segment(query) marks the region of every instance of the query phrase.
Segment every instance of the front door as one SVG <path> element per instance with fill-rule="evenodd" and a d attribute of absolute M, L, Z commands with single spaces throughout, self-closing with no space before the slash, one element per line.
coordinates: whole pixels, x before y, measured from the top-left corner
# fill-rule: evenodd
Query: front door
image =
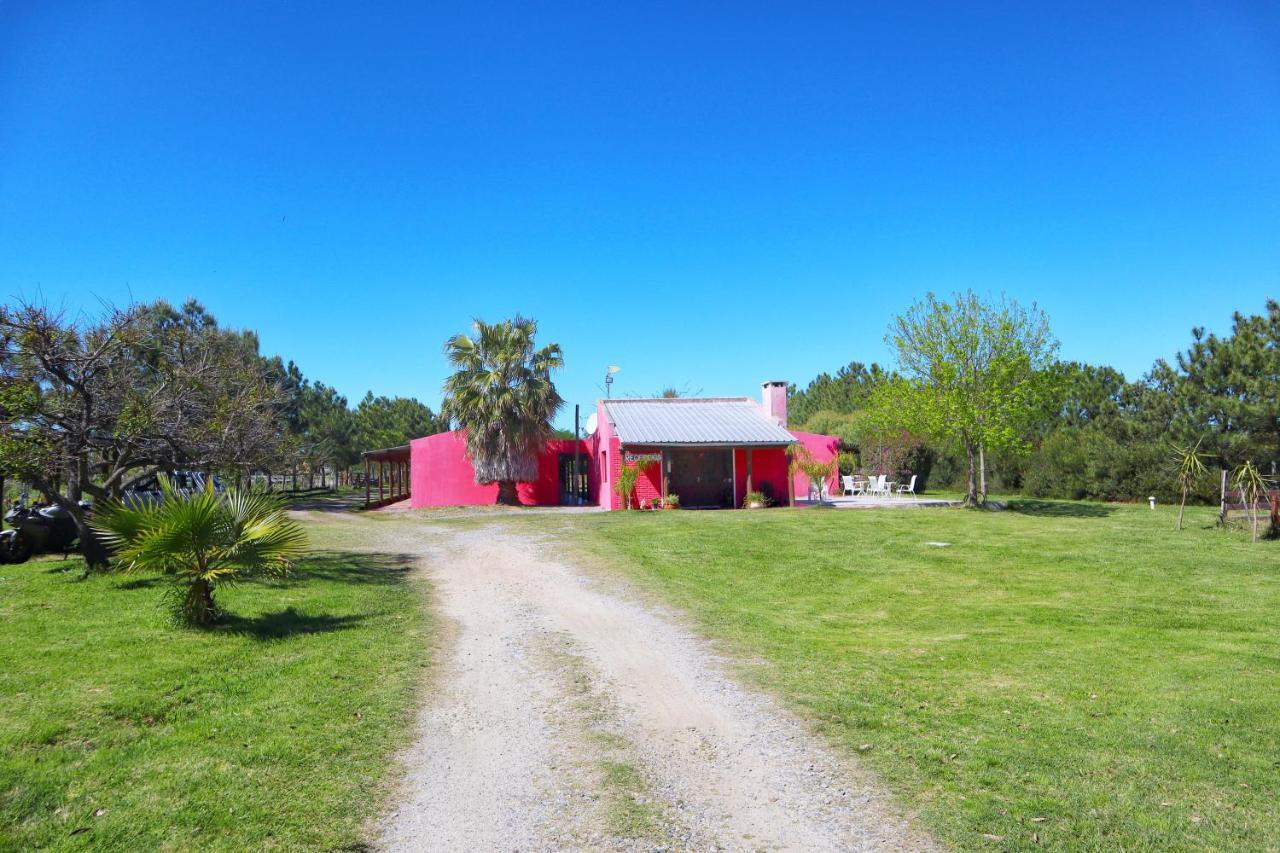
<path fill-rule="evenodd" d="M 682 508 L 717 508 L 733 506 L 733 473 L 732 450 L 728 448 L 678 448 L 666 450 L 669 465 L 667 487 L 668 492 L 678 495 Z"/>
<path fill-rule="evenodd" d="M 586 454 L 560 453 L 558 461 L 559 467 L 560 501 L 562 505 L 581 505 L 587 502 L 589 492 L 588 475 L 588 468 L 589 458 Z"/>

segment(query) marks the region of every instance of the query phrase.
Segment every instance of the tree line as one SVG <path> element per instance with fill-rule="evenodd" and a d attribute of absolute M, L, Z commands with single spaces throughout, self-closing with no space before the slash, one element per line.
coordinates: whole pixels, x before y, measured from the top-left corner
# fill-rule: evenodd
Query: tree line
<path fill-rule="evenodd" d="M 985 300 L 967 292 L 946 300 L 930 295 L 893 320 L 886 338 L 897 359 L 893 368 L 855 361 L 789 392 L 790 419 L 795 427 L 842 437 L 842 470 L 921 475 L 936 488 L 963 484 L 971 502 L 982 502 L 989 488 L 1017 491 L 1036 497 L 1112 500 L 1182 499 L 1217 502 L 1221 480 L 1208 472 L 1189 481 L 1177 475 L 1191 447 L 1208 469 L 1259 471 L 1264 478 L 1273 478 L 1280 459 L 1280 305 L 1270 299 L 1260 315 L 1234 314 L 1230 332 L 1221 336 L 1192 328 L 1188 346 L 1171 362 L 1161 359 L 1141 378 L 1129 379 L 1113 367 L 1061 361 L 1044 312 L 1009 299 Z"/>
<path fill-rule="evenodd" d="M 305 376 L 297 364 L 261 354 L 255 332 L 225 328 L 199 303 L 191 299 L 179 308 L 163 301 L 108 308 L 96 315 L 72 315 L 36 302 L 20 301 L 0 307 L 0 474 L 27 484 L 74 516 L 89 563 L 102 563 L 106 557 L 89 532 L 80 500 L 119 498 L 132 487 L 162 472 L 199 470 L 243 483 L 254 473 L 315 472 L 326 466 L 337 472 L 357 463 L 361 450 L 400 445 L 441 428 L 438 416 L 416 399 L 365 396 L 354 408 L 334 388 Z"/>

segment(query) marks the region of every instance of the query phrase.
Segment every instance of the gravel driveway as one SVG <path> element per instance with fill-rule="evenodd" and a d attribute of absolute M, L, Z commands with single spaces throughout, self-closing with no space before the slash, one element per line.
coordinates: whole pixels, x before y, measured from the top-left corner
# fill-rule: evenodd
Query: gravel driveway
<path fill-rule="evenodd" d="M 521 850 L 609 849 L 788 850 L 926 849 L 935 847 L 853 763 L 838 757 L 795 718 L 759 692 L 746 688 L 680 618 L 634 594 L 619 581 L 601 578 L 556 558 L 555 543 L 511 532 L 499 521 L 459 530 L 405 519 L 382 527 L 376 547 L 421 555 L 435 587 L 437 607 L 448 626 L 430 700 L 419 716 L 417 745 L 402 756 L 407 769 L 399 803 L 380 825 L 380 847 L 390 850 Z"/>

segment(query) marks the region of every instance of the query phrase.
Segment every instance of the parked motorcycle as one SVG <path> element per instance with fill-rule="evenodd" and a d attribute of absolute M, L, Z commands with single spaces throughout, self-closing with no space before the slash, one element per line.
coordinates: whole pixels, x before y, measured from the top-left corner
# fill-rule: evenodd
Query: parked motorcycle
<path fill-rule="evenodd" d="M 29 508 L 15 502 L 3 519 L 12 527 L 0 533 L 0 563 L 23 563 L 36 553 L 62 553 L 65 557 L 78 547 L 78 530 L 72 513 L 57 505 L 34 505 Z M 91 508 L 90 503 L 81 501 L 80 506 L 87 511 Z"/>

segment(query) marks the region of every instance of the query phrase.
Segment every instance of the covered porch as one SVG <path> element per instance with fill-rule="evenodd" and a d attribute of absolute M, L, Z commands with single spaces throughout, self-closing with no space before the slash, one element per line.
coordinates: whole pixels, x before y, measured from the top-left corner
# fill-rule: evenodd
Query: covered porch
<path fill-rule="evenodd" d="M 408 499 L 410 495 L 411 452 L 409 444 L 397 447 L 365 451 L 361 454 L 364 465 L 365 500 L 364 509 L 377 508 Z"/>
<path fill-rule="evenodd" d="M 741 506 L 747 494 L 754 491 L 763 492 L 773 504 L 785 504 L 791 502 L 786 447 L 775 444 L 753 445 L 675 445 L 644 448 L 636 455 L 649 457 L 660 463 L 661 478 L 659 494 L 664 498 L 672 494 L 678 495 L 681 507 L 689 509 L 735 508 Z"/>

